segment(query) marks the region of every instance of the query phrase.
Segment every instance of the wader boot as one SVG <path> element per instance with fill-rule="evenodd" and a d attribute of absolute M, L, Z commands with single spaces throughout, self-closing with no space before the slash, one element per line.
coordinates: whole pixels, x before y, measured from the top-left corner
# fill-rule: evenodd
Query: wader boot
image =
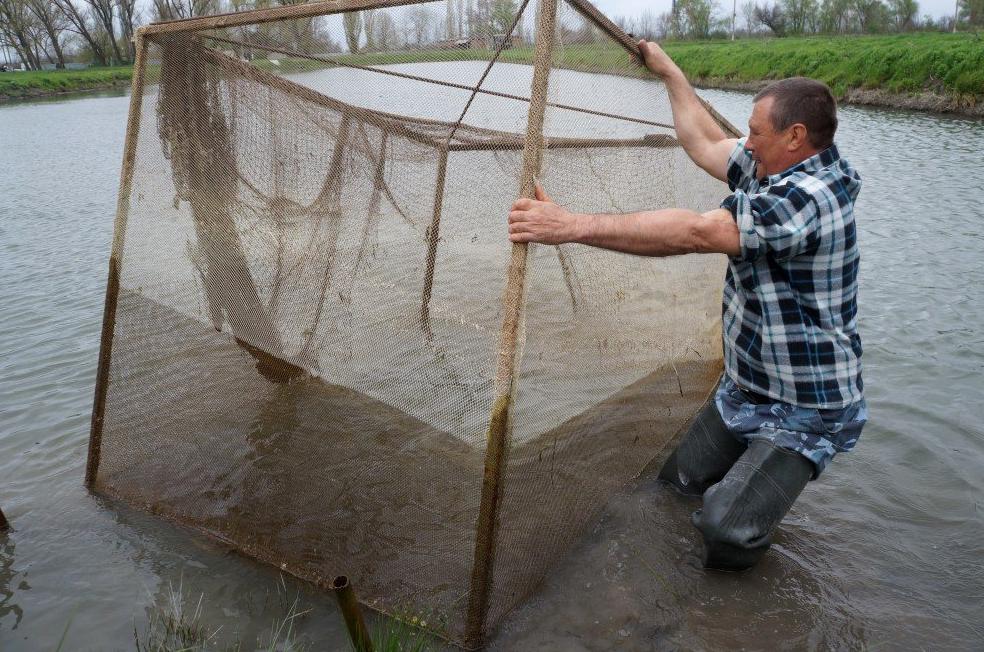
<path fill-rule="evenodd" d="M 765 440 L 753 439 L 745 452 L 723 479 L 705 492 L 702 509 L 693 514 L 694 525 L 701 531 L 705 543 L 704 567 L 720 570 L 744 570 L 754 565 L 770 546 L 770 535 L 789 509 L 815 471 L 812 463 L 798 453 L 778 447 Z"/>
<path fill-rule="evenodd" d="M 709 401 L 698 414 L 686 436 L 667 460 L 659 474 L 659 479 L 670 484 L 685 495 L 700 496 L 712 485 L 720 481 L 746 450 L 746 444 L 728 431 L 713 401 Z"/>

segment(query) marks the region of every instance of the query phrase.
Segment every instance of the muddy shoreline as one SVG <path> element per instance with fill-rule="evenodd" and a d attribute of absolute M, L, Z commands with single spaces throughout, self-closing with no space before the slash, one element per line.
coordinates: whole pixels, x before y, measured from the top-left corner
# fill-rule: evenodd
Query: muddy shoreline
<path fill-rule="evenodd" d="M 949 114 L 980 118 L 984 116 L 984 102 L 979 102 L 973 97 L 956 97 L 927 90 L 916 94 L 906 94 L 894 93 L 881 89 L 868 89 L 858 88 L 849 90 L 844 96 L 838 98 L 839 104 L 858 105 L 929 112 L 940 114 Z M 752 82 L 739 82 L 709 78 L 698 78 L 690 80 L 696 88 L 757 92 L 775 80 L 763 80 Z"/>
<path fill-rule="evenodd" d="M 82 88 L 75 88 L 68 90 L 53 91 L 45 89 L 29 88 L 18 94 L 0 93 L 0 104 L 70 96 L 82 96 L 92 93 L 126 89 L 131 86 L 131 81 L 127 79 L 96 84 Z"/>

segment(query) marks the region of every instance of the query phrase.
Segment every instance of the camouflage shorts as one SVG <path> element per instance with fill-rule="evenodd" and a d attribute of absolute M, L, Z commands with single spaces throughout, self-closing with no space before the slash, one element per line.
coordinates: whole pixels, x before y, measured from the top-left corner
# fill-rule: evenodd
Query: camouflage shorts
<path fill-rule="evenodd" d="M 867 408 L 864 399 L 844 408 L 825 410 L 801 407 L 773 400 L 757 402 L 725 374 L 716 392 L 715 403 L 725 425 L 732 434 L 746 441 L 757 438 L 768 440 L 776 446 L 801 453 L 815 465 L 814 480 L 820 474 L 837 453 L 850 451 L 855 445 L 867 420 Z"/>

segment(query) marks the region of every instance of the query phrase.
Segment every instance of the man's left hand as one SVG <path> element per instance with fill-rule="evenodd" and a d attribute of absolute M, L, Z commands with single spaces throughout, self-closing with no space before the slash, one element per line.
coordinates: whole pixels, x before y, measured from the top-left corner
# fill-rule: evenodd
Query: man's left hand
<path fill-rule="evenodd" d="M 532 242 L 555 245 L 575 241 L 579 232 L 582 216 L 571 212 L 553 202 L 540 185 L 535 185 L 535 199 L 520 198 L 514 203 L 508 216 L 509 228 L 509 239 L 515 243 Z"/>

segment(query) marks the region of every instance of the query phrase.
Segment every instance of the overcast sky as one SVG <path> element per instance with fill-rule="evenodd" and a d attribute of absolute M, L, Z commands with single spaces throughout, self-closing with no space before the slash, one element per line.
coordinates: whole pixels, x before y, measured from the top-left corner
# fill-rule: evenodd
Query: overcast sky
<path fill-rule="evenodd" d="M 594 0 L 594 4 L 610 17 L 622 15 L 627 16 L 637 15 L 650 8 L 656 15 L 670 10 L 671 0 Z M 938 17 L 942 15 L 950 15 L 954 13 L 955 4 L 953 0 L 918 0 L 919 6 L 919 17 L 928 14 Z M 733 0 L 718 0 L 718 14 L 723 15 L 729 13 Z M 747 0 L 738 0 L 740 21 L 740 5 Z"/>

